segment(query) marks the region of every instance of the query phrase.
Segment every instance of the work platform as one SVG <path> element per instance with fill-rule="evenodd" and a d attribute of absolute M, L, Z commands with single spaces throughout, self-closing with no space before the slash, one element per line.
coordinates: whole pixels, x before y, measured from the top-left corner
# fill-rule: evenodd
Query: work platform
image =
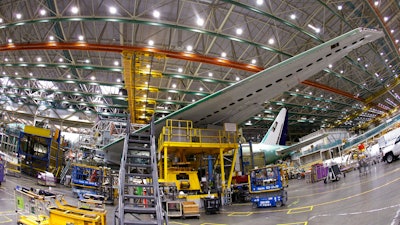
<path fill-rule="evenodd" d="M 219 166 L 220 172 L 222 191 L 230 186 L 234 167 L 231 168 L 226 182 L 226 177 L 224 159 L 224 154 L 232 151 L 234 156 L 231 165 L 235 164 L 236 157 L 238 146 L 236 124 L 226 124 L 223 129 L 209 129 L 193 128 L 192 121 L 182 120 L 167 120 L 166 124 L 163 128 L 158 141 L 158 165 L 160 173 L 160 181 L 171 182 L 175 182 L 179 190 L 201 191 L 198 175 L 194 175 L 199 169 L 204 166 L 203 158 L 211 156 L 215 158 L 215 167 Z"/>

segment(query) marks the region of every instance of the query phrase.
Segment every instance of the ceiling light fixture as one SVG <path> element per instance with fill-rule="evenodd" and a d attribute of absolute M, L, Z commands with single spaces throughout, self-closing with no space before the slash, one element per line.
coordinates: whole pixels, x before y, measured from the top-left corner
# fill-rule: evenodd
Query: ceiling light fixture
<path fill-rule="evenodd" d="M 316 33 L 320 33 L 321 29 L 314 26 L 310 24 L 308 24 L 308 28 L 309 27 L 315 31 Z"/>
<path fill-rule="evenodd" d="M 109 12 L 112 14 L 116 14 L 117 12 L 117 11 L 116 7 L 111 6 L 110 8 L 109 6 Z"/>
<path fill-rule="evenodd" d="M 77 14 L 79 11 L 78 7 L 74 6 L 71 8 L 71 12 L 74 14 Z"/>
<path fill-rule="evenodd" d="M 204 20 L 201 18 L 197 18 L 197 21 L 196 22 L 198 26 L 203 26 L 204 24 Z"/>
<path fill-rule="evenodd" d="M 156 10 L 154 10 L 153 13 L 153 15 L 155 18 L 159 18 L 160 16 L 160 12 Z"/>
<path fill-rule="evenodd" d="M 276 41 L 272 38 L 271 37 L 268 41 L 269 44 L 274 44 L 275 42 Z"/>

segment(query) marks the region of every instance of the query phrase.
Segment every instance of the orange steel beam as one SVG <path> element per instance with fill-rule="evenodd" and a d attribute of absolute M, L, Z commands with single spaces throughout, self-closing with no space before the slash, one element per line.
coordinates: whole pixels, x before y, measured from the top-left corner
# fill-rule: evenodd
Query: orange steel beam
<path fill-rule="evenodd" d="M 210 57 L 198 54 L 185 52 L 178 52 L 159 49 L 154 48 L 120 45 L 93 44 L 81 42 L 70 43 L 50 42 L 46 43 L 15 44 L 9 44 L 0 46 L 0 51 L 7 51 L 30 50 L 78 50 L 97 51 L 110 52 L 121 53 L 125 50 L 130 51 L 139 51 L 156 53 L 163 54 L 171 58 L 186 60 L 222 66 L 244 70 L 254 72 L 258 72 L 264 69 L 254 65 L 238 62 L 237 62 L 222 58 Z"/>
<path fill-rule="evenodd" d="M 233 61 L 226 59 L 214 57 L 210 57 L 194 53 L 181 52 L 171 51 L 154 48 L 120 45 L 93 44 L 82 42 L 65 43 L 57 42 L 47 42 L 45 43 L 14 44 L 12 43 L 0 46 L 0 52 L 5 51 L 35 50 L 78 50 L 97 51 L 121 53 L 125 50 L 132 51 L 139 51 L 157 53 L 166 55 L 167 57 L 184 60 L 210 64 L 233 68 L 251 72 L 259 72 L 265 69 L 264 68 L 249 64 Z M 365 100 L 355 96 L 350 93 L 346 92 L 321 84 L 308 80 L 306 80 L 300 83 L 328 91 L 363 102 Z"/>
<path fill-rule="evenodd" d="M 321 89 L 325 90 L 341 95 L 358 101 L 366 103 L 365 102 L 365 100 L 356 96 L 352 95 L 351 93 L 345 92 L 341 90 L 324 85 L 319 83 L 307 80 L 306 80 L 301 83 L 303 84 L 315 87 Z"/>

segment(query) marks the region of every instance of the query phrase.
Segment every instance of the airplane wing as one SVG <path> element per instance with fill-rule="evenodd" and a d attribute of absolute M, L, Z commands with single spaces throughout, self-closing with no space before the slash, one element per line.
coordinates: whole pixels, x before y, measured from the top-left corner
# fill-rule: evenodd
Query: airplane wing
<path fill-rule="evenodd" d="M 306 140 L 300 142 L 287 147 L 282 149 L 276 150 L 276 155 L 281 156 L 291 152 L 299 151 L 302 148 L 311 144 L 315 142 L 328 136 L 328 134 L 327 133 L 323 133 L 321 134 Z"/>
<path fill-rule="evenodd" d="M 159 134 L 167 119 L 173 119 L 192 120 L 197 128 L 207 124 L 220 125 L 224 123 L 241 123 L 263 110 L 263 103 L 294 87 L 299 83 L 344 57 L 351 51 L 363 45 L 373 41 L 383 36 L 383 32 L 375 30 L 363 28 L 357 28 L 322 44 L 290 58 L 264 70 L 210 95 L 194 103 L 184 107 L 162 118 L 155 121 L 155 135 Z M 149 129 L 149 125 L 135 131 L 140 132 Z"/>

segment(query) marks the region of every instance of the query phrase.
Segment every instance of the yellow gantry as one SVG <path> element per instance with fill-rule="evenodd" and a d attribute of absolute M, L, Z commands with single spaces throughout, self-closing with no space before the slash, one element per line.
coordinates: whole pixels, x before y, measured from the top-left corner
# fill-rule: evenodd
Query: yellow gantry
<path fill-rule="evenodd" d="M 160 60 L 165 58 L 167 56 L 160 54 L 137 51 L 122 51 L 123 63 L 123 75 L 128 98 L 128 105 L 131 116 L 131 122 L 139 124 L 147 123 L 154 112 L 155 102 L 154 100 L 150 100 L 148 96 L 150 92 L 158 92 L 158 88 L 148 86 L 151 77 L 161 77 L 163 73 L 153 70 L 151 67 L 155 60 Z"/>

